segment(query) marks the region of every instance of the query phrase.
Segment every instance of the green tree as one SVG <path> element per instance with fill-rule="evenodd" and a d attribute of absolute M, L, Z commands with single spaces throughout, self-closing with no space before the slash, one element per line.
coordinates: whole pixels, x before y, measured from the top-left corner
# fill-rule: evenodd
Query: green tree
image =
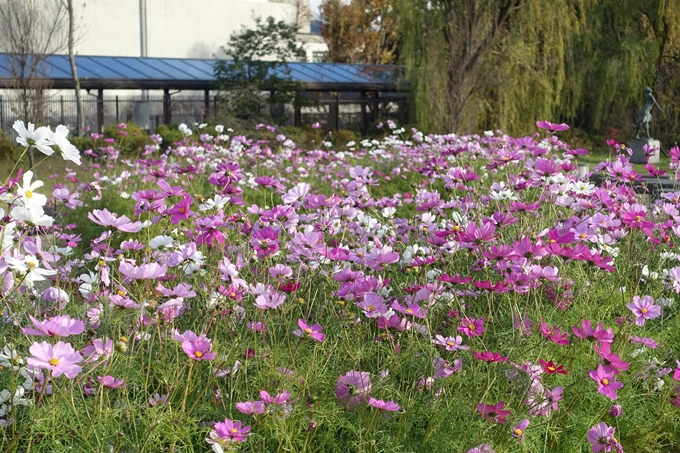
<path fill-rule="evenodd" d="M 254 29 L 242 28 L 241 32 L 232 34 L 228 45 L 222 49 L 229 59 L 216 61 L 214 72 L 221 92 L 220 99 L 227 115 L 247 123 L 281 121 L 281 115 L 274 114 L 274 106 L 283 103 L 300 103 L 304 101 L 300 84 L 291 80 L 288 62 L 298 59 L 304 55 L 302 48 L 296 44 L 296 26 L 280 21 L 276 22 L 271 16 L 264 20 L 256 16 Z"/>

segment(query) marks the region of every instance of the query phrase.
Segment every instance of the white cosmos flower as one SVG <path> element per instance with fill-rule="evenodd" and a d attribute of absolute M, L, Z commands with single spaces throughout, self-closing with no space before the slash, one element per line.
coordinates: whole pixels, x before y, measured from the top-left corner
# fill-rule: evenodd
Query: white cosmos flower
<path fill-rule="evenodd" d="M 78 277 L 83 283 L 78 287 L 83 297 L 86 297 L 92 292 L 94 285 L 98 283 L 98 276 L 91 271 L 87 274 L 83 274 Z"/>
<path fill-rule="evenodd" d="M 23 206 L 37 213 L 41 212 L 43 207 L 47 202 L 47 196 L 33 192 L 44 185 L 43 181 L 38 180 L 31 182 L 34 174 L 33 171 L 28 171 L 23 176 L 23 187 L 20 187 L 16 190 L 19 196 L 19 200 Z"/>
<path fill-rule="evenodd" d="M 34 282 L 46 280 L 45 276 L 56 275 L 56 270 L 46 269 L 40 268 L 40 261 L 34 256 L 30 255 L 26 255 L 23 260 L 20 260 L 11 256 L 5 257 L 5 261 L 9 267 L 18 272 L 25 274 L 22 283 L 28 287 L 33 287 Z"/>
<path fill-rule="evenodd" d="M 174 241 L 172 237 L 163 235 L 160 235 L 150 240 L 149 245 L 152 249 L 165 248 L 169 248 L 173 246 Z"/>
<path fill-rule="evenodd" d="M 19 356 L 13 344 L 14 343 L 8 343 L 3 349 L 0 353 L 0 365 L 4 368 L 8 368 L 11 366 L 15 371 L 18 370 L 19 366 L 23 365 L 24 363 L 23 359 Z"/>
<path fill-rule="evenodd" d="M 26 128 L 23 121 L 17 120 L 13 125 L 13 129 L 15 129 L 20 136 L 15 139 L 18 143 L 25 147 L 33 146 L 41 152 L 49 156 L 55 151 L 50 147 L 50 143 L 48 140 L 48 127 L 39 127 L 38 129 L 34 129 L 34 124 L 29 122 L 28 124 L 28 128 Z"/>
<path fill-rule="evenodd" d="M 41 207 L 38 211 L 19 206 L 17 206 L 11 209 L 11 217 L 17 221 L 21 221 L 37 226 L 51 226 L 55 220 L 53 218 L 45 214 Z"/>
<path fill-rule="evenodd" d="M 16 224 L 15 222 L 10 222 L 4 225 L 0 225 L 0 252 L 10 249 L 13 245 L 14 239 L 13 235 Z M 0 219 L 5 217 L 5 210 L 0 208 Z"/>
<path fill-rule="evenodd" d="M 64 160 L 68 160 L 72 161 L 78 165 L 81 165 L 80 154 L 76 147 L 69 142 L 67 138 L 69 132 L 67 126 L 59 125 L 53 133 L 48 127 L 48 138 L 55 150 L 61 153 Z"/>
<path fill-rule="evenodd" d="M 206 211 L 214 209 L 222 209 L 227 202 L 229 201 L 229 197 L 223 197 L 220 195 L 215 195 L 215 197 L 211 199 L 206 200 L 205 203 L 199 205 L 199 211 Z"/>

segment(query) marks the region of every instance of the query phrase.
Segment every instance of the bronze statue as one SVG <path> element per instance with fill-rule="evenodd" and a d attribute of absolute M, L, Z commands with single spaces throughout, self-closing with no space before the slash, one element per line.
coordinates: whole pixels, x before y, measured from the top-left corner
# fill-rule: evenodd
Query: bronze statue
<path fill-rule="evenodd" d="M 647 138 L 651 138 L 649 131 L 649 124 L 652 118 L 651 111 L 654 104 L 663 114 L 663 110 L 659 106 L 657 102 L 652 94 L 652 90 L 650 87 L 646 87 L 643 92 L 645 96 L 643 105 L 637 114 L 637 118 L 636 139 L 639 139 L 640 127 L 641 124 L 644 124 Z"/>

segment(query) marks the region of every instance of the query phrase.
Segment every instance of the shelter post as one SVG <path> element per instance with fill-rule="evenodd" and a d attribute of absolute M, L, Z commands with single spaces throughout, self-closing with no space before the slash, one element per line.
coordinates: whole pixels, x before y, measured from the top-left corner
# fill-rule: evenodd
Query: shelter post
<path fill-rule="evenodd" d="M 104 90 L 100 88 L 97 95 L 97 122 L 98 132 L 103 135 L 104 132 L 104 105 L 103 92 Z"/>
<path fill-rule="evenodd" d="M 163 100 L 163 124 L 170 124 L 171 120 L 170 101 L 170 96 L 169 89 L 164 89 Z"/>

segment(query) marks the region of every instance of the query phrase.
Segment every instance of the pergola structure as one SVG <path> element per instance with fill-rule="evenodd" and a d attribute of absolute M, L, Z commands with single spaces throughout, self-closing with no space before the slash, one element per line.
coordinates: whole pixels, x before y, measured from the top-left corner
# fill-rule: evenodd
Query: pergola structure
<path fill-rule="evenodd" d="M 170 123 L 170 105 L 172 90 L 200 90 L 205 92 L 206 116 L 209 116 L 210 106 L 209 92 L 218 88 L 213 70 L 216 60 L 210 59 L 193 59 L 93 56 L 75 56 L 76 64 L 82 90 L 97 90 L 97 115 L 99 128 L 103 130 L 104 116 L 104 90 L 116 89 L 163 90 L 163 123 Z M 409 87 L 400 82 L 401 68 L 396 65 L 318 63 L 289 62 L 287 66 L 292 80 L 301 84 L 307 92 L 327 92 L 335 102 L 331 103 L 332 116 L 337 119 L 340 102 L 340 92 L 360 93 L 361 103 L 361 124 L 363 132 L 367 126 L 366 103 L 373 101 L 373 114 L 377 120 L 378 93 L 403 91 Z M 67 55 L 51 55 L 45 59 L 47 86 L 56 89 L 74 89 L 69 60 Z M 15 80 L 12 76 L 8 60 L 9 54 L 0 54 L 0 88 L 10 89 L 15 87 Z M 295 109 L 295 125 L 300 127 L 300 109 Z"/>

